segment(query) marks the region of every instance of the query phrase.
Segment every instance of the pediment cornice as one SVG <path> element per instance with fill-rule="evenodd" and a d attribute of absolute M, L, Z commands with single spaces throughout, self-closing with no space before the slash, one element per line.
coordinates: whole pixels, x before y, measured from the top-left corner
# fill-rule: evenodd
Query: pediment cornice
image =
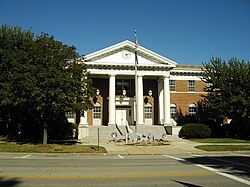
<path fill-rule="evenodd" d="M 124 50 L 127 50 L 134 54 L 135 52 L 135 45 L 132 41 L 125 40 L 125 41 L 103 49 L 85 56 L 81 57 L 81 61 L 85 63 L 91 65 L 89 64 L 95 65 L 93 64 L 100 66 L 107 65 L 112 65 L 108 63 L 109 62 L 103 63 L 97 63 L 98 60 L 107 57 Z M 163 67 L 161 68 L 166 67 L 171 68 L 176 67 L 177 63 L 152 51 L 145 48 L 141 46 L 140 45 L 137 49 L 137 55 L 154 62 L 154 64 L 148 65 L 144 65 L 146 66 L 157 67 L 155 66 Z M 120 66 L 124 65 L 126 66 L 127 65 L 123 63 L 121 64 L 120 65 L 118 61 L 116 64 L 112 64 L 113 67 L 114 66 Z M 143 64 L 140 65 L 143 66 Z"/>

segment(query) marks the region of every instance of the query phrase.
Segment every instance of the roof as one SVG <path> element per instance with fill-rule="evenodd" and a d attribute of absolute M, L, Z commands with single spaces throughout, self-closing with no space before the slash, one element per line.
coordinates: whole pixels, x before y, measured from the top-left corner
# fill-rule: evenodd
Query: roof
<path fill-rule="evenodd" d="M 116 54 L 125 50 L 130 51 L 134 56 L 135 50 L 135 44 L 128 40 L 124 41 L 116 44 L 106 48 L 100 50 L 81 57 L 81 60 L 86 64 L 92 65 L 107 66 L 130 66 L 134 65 L 134 59 L 133 59 L 129 61 L 110 61 L 110 59 L 106 58 L 112 55 Z M 177 63 L 167 58 L 152 51 L 141 46 L 140 45 L 137 49 L 137 54 L 139 61 L 139 66 L 165 67 L 172 68 L 176 67 Z"/>

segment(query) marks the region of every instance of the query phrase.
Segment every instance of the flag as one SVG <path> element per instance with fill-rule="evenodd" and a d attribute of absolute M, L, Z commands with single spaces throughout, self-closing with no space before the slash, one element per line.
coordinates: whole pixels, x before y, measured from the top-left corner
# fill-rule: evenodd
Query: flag
<path fill-rule="evenodd" d="M 136 30 L 134 31 L 134 35 L 135 49 L 135 65 L 139 64 L 138 63 L 137 51 L 138 47 L 139 47 L 137 38 L 136 34 Z"/>
<path fill-rule="evenodd" d="M 137 50 L 139 45 L 138 46 L 138 42 L 136 34 L 136 30 L 135 30 L 134 34 L 135 46 L 136 51 Z"/>

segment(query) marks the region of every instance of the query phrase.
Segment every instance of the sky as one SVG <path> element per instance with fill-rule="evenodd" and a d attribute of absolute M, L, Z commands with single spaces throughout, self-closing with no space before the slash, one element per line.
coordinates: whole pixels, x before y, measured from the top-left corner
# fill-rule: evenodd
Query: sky
<path fill-rule="evenodd" d="M 47 33 L 65 44 L 75 46 L 79 55 L 85 55 L 126 40 L 134 41 L 134 30 L 137 30 L 137 38 L 140 45 L 180 64 L 189 65 L 202 65 L 202 63 L 208 62 L 213 57 L 219 57 L 225 60 L 235 57 L 241 60 L 250 61 L 250 0 L 1 0 L 0 7 L 0 25 L 6 24 L 12 26 L 18 26 L 25 30 L 30 30 L 39 36 L 42 32 Z"/>

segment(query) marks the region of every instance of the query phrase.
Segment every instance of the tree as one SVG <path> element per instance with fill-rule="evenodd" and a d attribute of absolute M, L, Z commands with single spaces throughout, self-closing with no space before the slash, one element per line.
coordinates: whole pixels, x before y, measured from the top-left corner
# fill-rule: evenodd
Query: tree
<path fill-rule="evenodd" d="M 19 124 L 21 119 L 20 115 L 22 111 L 21 107 L 24 109 L 25 102 L 29 95 L 29 87 L 32 83 L 29 64 L 29 51 L 31 51 L 34 37 L 34 34 L 30 31 L 22 31 L 21 28 L 17 27 L 12 28 L 5 25 L 0 28 L 0 92 L 1 120 L 5 122 L 6 126 L 7 133 L 12 135 L 14 132 L 18 130 L 17 124 Z"/>
<path fill-rule="evenodd" d="M 204 63 L 204 72 L 202 76 L 205 82 L 210 84 L 207 88 L 208 94 L 205 98 L 208 104 L 208 106 L 211 110 L 214 117 L 222 121 L 225 117 L 232 119 L 241 123 L 246 123 L 250 118 L 250 63 L 248 62 L 240 61 L 235 58 L 231 59 L 227 62 L 219 58 L 212 58 L 209 63 Z"/>
<path fill-rule="evenodd" d="M 78 55 L 74 46 L 68 46 L 63 44 L 47 34 L 44 33 L 34 38 L 34 34 L 30 31 L 23 31 L 18 27 L 2 26 L 0 33 L 0 62 L 1 60 L 0 70 L 5 73 L 0 76 L 1 80 L 0 87 L 0 96 L 1 102 L 0 107 L 9 109 L 6 115 L 9 120 L 14 120 L 16 124 L 23 124 L 22 120 L 24 117 L 24 111 L 27 112 L 35 118 L 37 123 L 43 125 L 43 143 L 47 145 L 47 130 L 49 125 L 53 125 L 52 123 L 55 116 L 60 116 L 66 112 L 73 112 L 80 111 L 80 113 L 93 106 L 88 98 L 94 94 L 93 88 L 84 65 L 77 61 Z"/>

